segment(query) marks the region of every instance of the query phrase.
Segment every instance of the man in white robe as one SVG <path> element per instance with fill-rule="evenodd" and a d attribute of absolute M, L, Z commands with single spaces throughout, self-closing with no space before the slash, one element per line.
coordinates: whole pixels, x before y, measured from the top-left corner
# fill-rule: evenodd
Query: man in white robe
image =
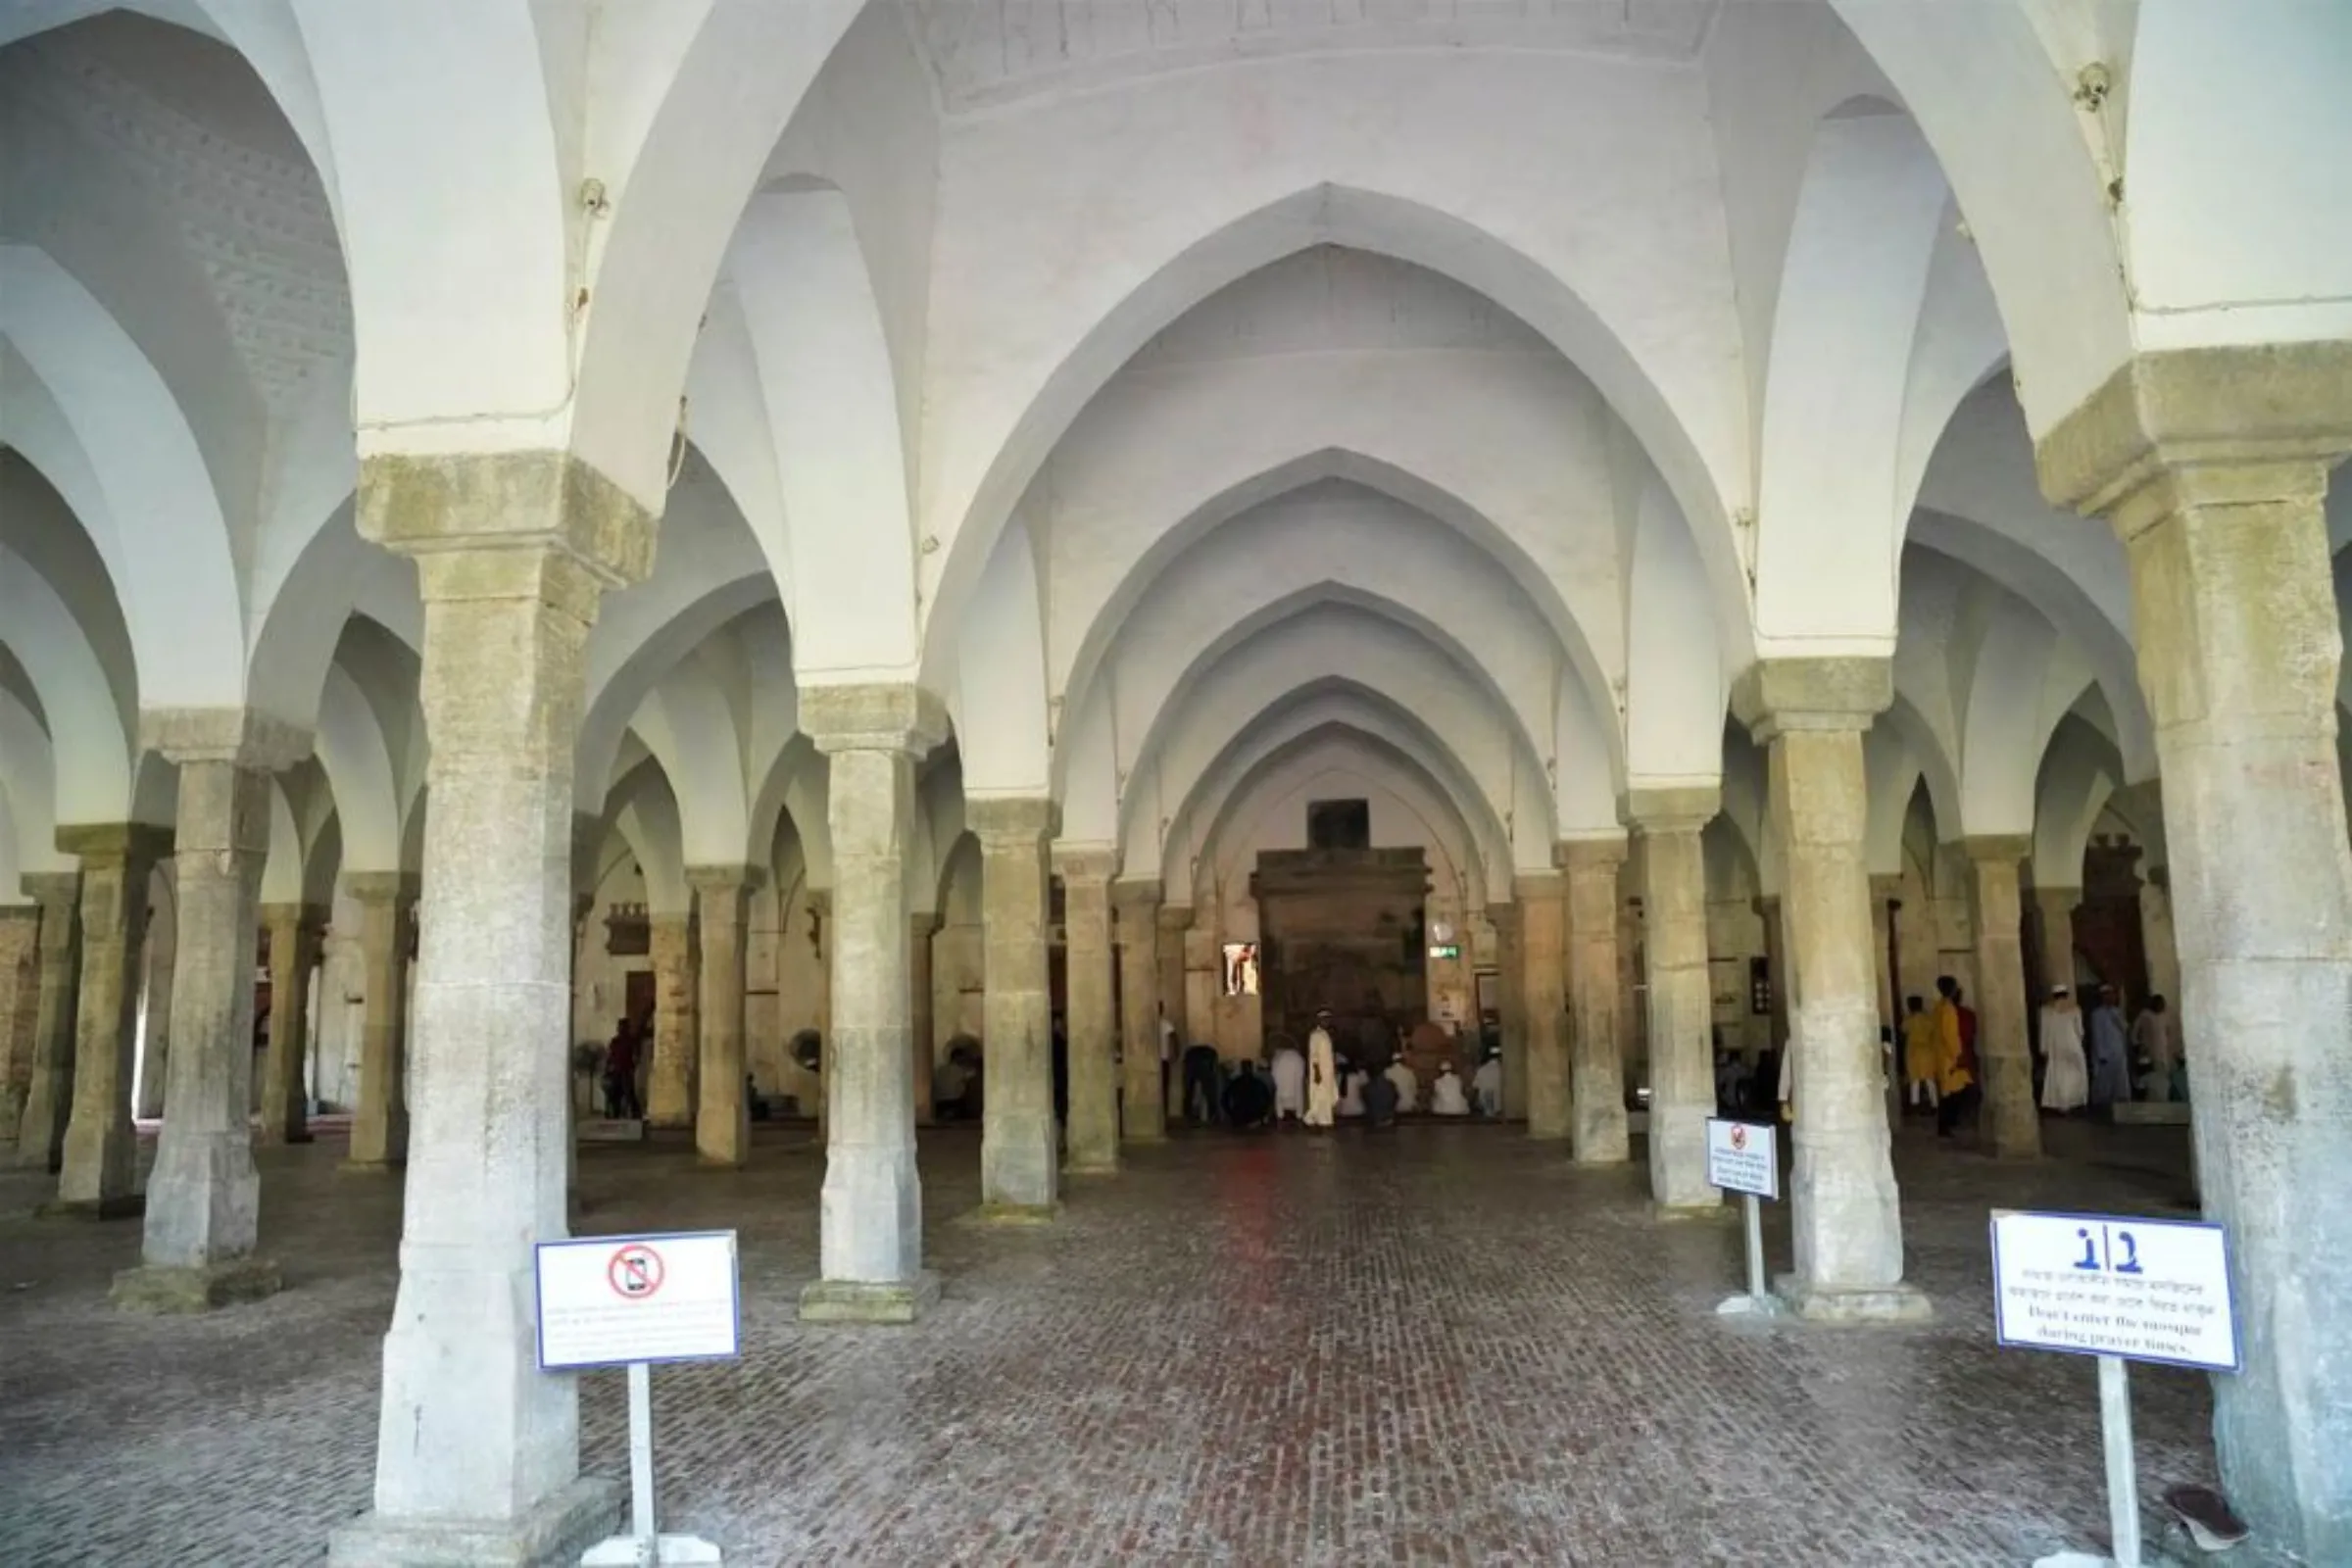
<path fill-rule="evenodd" d="M 2067 987 L 2061 986 L 2052 989 L 2050 1000 L 2039 1012 L 2040 1045 L 2046 1060 L 2040 1102 L 2042 1108 L 2063 1113 L 2080 1109 L 2088 1100 L 2089 1080 L 2083 1042 L 2083 1019 Z"/>
<path fill-rule="evenodd" d="M 1316 1025 L 1309 1035 L 1306 1067 L 1307 1075 L 1304 1122 L 1308 1127 L 1328 1128 L 1334 1125 L 1339 1096 L 1337 1057 L 1329 1028 L 1331 1013 L 1324 1008 L 1318 1012 Z"/>
<path fill-rule="evenodd" d="M 1446 1062 L 1433 1084 L 1431 1114 L 1442 1116 L 1468 1116 L 1470 1108 L 1461 1081 L 1450 1062 Z"/>
<path fill-rule="evenodd" d="M 1489 1054 L 1473 1075 L 1472 1092 L 1477 1114 L 1495 1119 L 1501 1115 L 1502 1084 L 1502 1069 L 1498 1054 Z"/>
<path fill-rule="evenodd" d="M 1286 1044 L 1276 1050 L 1270 1062 L 1275 1092 L 1275 1120 L 1279 1122 L 1300 1118 L 1305 1108 L 1306 1061 L 1296 1047 Z"/>

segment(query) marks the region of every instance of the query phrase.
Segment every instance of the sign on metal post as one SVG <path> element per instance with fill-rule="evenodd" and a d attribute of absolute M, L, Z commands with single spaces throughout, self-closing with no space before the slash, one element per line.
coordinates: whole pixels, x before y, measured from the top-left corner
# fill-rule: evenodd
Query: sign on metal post
<path fill-rule="evenodd" d="M 1741 1195 L 1746 1245 L 1747 1294 L 1727 1298 L 1717 1306 L 1719 1314 L 1770 1316 L 1778 1311 L 1779 1304 L 1767 1289 L 1762 1246 L 1760 1200 L 1781 1197 L 1776 1127 L 1710 1117 L 1706 1120 L 1707 1177 L 1711 1186 Z"/>
<path fill-rule="evenodd" d="M 629 1565 L 719 1564 L 718 1546 L 697 1537 L 661 1534 L 657 1524 L 652 1433 L 650 1368 L 656 1362 L 734 1358 L 740 1351 L 740 1294 L 735 1232 L 703 1232 L 598 1238 L 541 1244 L 536 1249 L 540 1367 L 549 1372 L 619 1365 L 628 1368 L 633 1527 L 628 1536 L 609 1539 L 581 1556 L 582 1568 L 625 1568 Z"/>
<path fill-rule="evenodd" d="M 2132 1360 L 2222 1372 L 2240 1371 L 2242 1358 L 2230 1278 L 2227 1232 L 2219 1224 L 2082 1214 L 1995 1211 L 1991 1220 L 1997 1342 L 2002 1346 L 2097 1356 L 2114 1555 L 2110 1560 L 2069 1551 L 2039 1559 L 2035 1568 L 2066 1568 L 2111 1561 L 2125 1568 L 2141 1568 L 2140 1530 L 2127 1367 Z"/>

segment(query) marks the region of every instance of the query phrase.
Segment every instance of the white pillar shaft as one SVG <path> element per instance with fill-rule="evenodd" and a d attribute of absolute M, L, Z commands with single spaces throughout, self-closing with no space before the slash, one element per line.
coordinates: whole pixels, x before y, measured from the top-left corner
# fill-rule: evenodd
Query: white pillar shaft
<path fill-rule="evenodd" d="M 1161 1063 L 1159 1021 L 1162 1007 L 1179 1028 L 1179 1051 L 1185 1042 L 1182 1033 L 1183 997 L 1163 994 L 1161 943 L 1171 940 L 1161 929 L 1156 884 L 1145 888 L 1130 883 L 1119 891 L 1117 929 L 1124 1060 L 1120 1134 L 1131 1145 L 1165 1141 L 1168 1080 L 1180 1071 L 1180 1062 Z M 1181 933 L 1172 938 L 1181 950 Z"/>
<path fill-rule="evenodd" d="M 699 1091 L 697 1096 L 696 1138 L 698 1152 L 705 1162 L 739 1167 L 748 1162 L 750 1132 L 745 1036 L 745 948 L 748 870 L 732 869 L 692 871 L 701 933 Z"/>
<path fill-rule="evenodd" d="M 139 1180 L 130 1097 L 136 1031 L 136 1009 L 150 877 L 157 851 L 149 830 L 126 826 L 75 830 L 109 837 L 105 848 L 82 853 L 80 908 L 81 952 L 71 1113 L 64 1144 L 58 1199 L 68 1208 L 104 1215 L 136 1211 Z"/>
<path fill-rule="evenodd" d="M 1050 1211 L 1058 1200 L 1058 1127 L 1054 1116 L 1049 974 L 1045 936 L 1048 877 L 1046 838 L 1051 822 L 1051 806 L 1040 799 L 975 801 L 966 812 L 981 839 L 983 868 L 985 1003 L 982 1188 L 983 1206 L 1000 1211 Z"/>
<path fill-rule="evenodd" d="M 1559 1141 L 1570 1136 L 1571 1089 L 1565 987 L 1566 945 L 1564 885 L 1557 876 L 1518 877 L 1515 903 L 1523 1003 L 1525 1103 L 1529 1137 Z"/>
<path fill-rule="evenodd" d="M 1572 1154 L 1579 1163 L 1618 1163 L 1630 1158 L 1630 1140 L 1623 1083 L 1622 1047 L 1618 1034 L 1618 873 L 1625 854 L 1621 844 L 1578 844 L 1567 847 L 1567 960 L 1571 1037 Z"/>
<path fill-rule="evenodd" d="M 359 1091 L 353 1116 L 349 1156 L 354 1164 L 393 1167 L 406 1161 L 409 1133 L 406 1077 L 407 957 L 412 894 L 398 875 L 380 879 L 363 873 L 349 878 L 362 910 L 361 951 L 365 1004 Z"/>
<path fill-rule="evenodd" d="M 1069 1109 L 1068 1159 L 1071 1170 L 1100 1173 L 1116 1171 L 1119 1161 L 1119 1082 L 1116 1058 L 1119 1030 L 1114 1008 L 1108 856 L 1099 867 L 1064 869 L 1065 904 Z M 1156 1039 L 1146 1039 L 1128 1047 L 1156 1058 Z"/>
<path fill-rule="evenodd" d="M 37 945 L 35 1024 L 24 1104 L 18 1125 L 6 1130 L 16 1137 L 16 1161 L 22 1167 L 54 1172 L 59 1168 L 72 1102 L 72 1079 L 78 986 L 78 873 L 26 873 L 22 880 L 41 907 Z"/>
<path fill-rule="evenodd" d="M 1644 883 L 1643 891 L 1650 1081 L 1648 1154 L 1652 1200 L 1665 1212 L 1719 1208 L 1722 1195 L 1706 1181 L 1704 1121 L 1714 1112 L 1703 851 L 1698 820 L 1642 821 Z"/>

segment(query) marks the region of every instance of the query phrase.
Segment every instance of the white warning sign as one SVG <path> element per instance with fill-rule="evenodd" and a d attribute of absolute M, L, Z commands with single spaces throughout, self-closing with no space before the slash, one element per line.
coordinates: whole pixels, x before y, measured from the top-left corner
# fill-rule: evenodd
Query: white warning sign
<path fill-rule="evenodd" d="M 540 1245 L 537 1249 L 539 1364 L 543 1370 L 732 1357 L 739 1353 L 740 1304 L 735 1233 L 730 1231 L 598 1238 Z"/>

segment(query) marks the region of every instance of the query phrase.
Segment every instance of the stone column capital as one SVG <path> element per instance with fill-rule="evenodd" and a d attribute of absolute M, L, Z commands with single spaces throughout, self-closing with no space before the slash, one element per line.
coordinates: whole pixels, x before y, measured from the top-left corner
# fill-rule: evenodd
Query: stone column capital
<path fill-rule="evenodd" d="M 1567 879 L 1556 871 L 1516 871 L 1513 878 L 1514 905 L 1535 902 L 1556 902 L 1567 895 Z"/>
<path fill-rule="evenodd" d="M 757 889 L 765 878 L 760 868 L 747 864 L 689 865 L 685 870 L 685 878 L 689 886 L 698 892 L 749 892 Z"/>
<path fill-rule="evenodd" d="M 416 898 L 423 890 L 423 878 L 415 872 L 343 872 L 343 886 L 356 903 L 416 903 Z"/>
<path fill-rule="evenodd" d="M 2013 870 L 2032 856 L 2033 848 L 2031 836 L 2022 834 L 2000 834 L 1996 835 L 1970 835 L 1961 841 L 1961 849 L 1972 862 L 2009 865 Z"/>
<path fill-rule="evenodd" d="M 908 919 L 910 935 L 917 941 L 926 940 L 936 934 L 942 927 L 942 920 L 936 911 L 917 910 L 909 913 Z"/>
<path fill-rule="evenodd" d="M 1484 912 L 1490 925 L 1499 937 L 1506 937 L 1516 932 L 1520 916 L 1519 911 L 1513 903 L 1489 901 Z"/>
<path fill-rule="evenodd" d="M 139 822 L 59 825 L 55 831 L 55 844 L 59 852 L 76 857 L 87 866 L 123 867 L 140 863 L 150 864 L 172 852 L 173 836 L 172 828 Z"/>
<path fill-rule="evenodd" d="M 362 458 L 356 519 L 361 536 L 416 561 L 427 600 L 453 589 L 459 597 L 508 597 L 477 574 L 436 568 L 451 558 L 504 558 L 518 571 L 526 562 L 569 564 L 556 575 L 586 574 L 590 591 L 640 581 L 650 572 L 656 529 L 654 513 L 590 465 L 564 450 L 450 454 L 378 453 Z"/>
<path fill-rule="evenodd" d="M 930 691 L 912 683 L 870 683 L 805 686 L 799 696 L 799 723 L 820 753 L 828 756 L 851 751 L 892 752 L 920 759 L 947 738 L 950 728 L 944 705 Z"/>
<path fill-rule="evenodd" d="M 1619 835 L 1599 838 L 1565 840 L 1555 843 L 1553 850 L 1553 864 L 1572 875 L 1604 870 L 1613 874 L 1628 859 L 1629 846 L 1626 837 Z"/>
<path fill-rule="evenodd" d="M 2316 503 L 2326 495 L 2328 467 L 2352 449 L 2352 342 L 2334 341 L 2204 347 L 2137 354 L 2036 443 L 2036 469 L 2044 495 L 2055 505 L 2107 517 L 2127 542 L 2164 516 L 2200 505 L 2298 501 Z"/>
<path fill-rule="evenodd" d="M 1636 788 L 1619 799 L 1619 818 L 1637 833 L 1646 837 L 1675 832 L 1697 833 L 1721 811 L 1721 790 L 1715 785 Z"/>
<path fill-rule="evenodd" d="M 77 906 L 79 891 L 79 871 L 25 872 L 20 875 L 20 884 L 24 891 L 45 914 L 61 910 L 70 911 Z"/>
<path fill-rule="evenodd" d="M 1894 699 L 1891 659 L 1857 656 L 1851 657 L 1762 660 L 1752 665 L 1734 683 L 1732 710 L 1761 744 L 1791 731 L 1866 731 Z"/>
<path fill-rule="evenodd" d="M 1869 879 L 1870 893 L 1875 903 L 1899 905 L 1903 879 L 1899 874 L 1872 874 Z"/>
<path fill-rule="evenodd" d="M 36 926 L 41 916 L 41 910 L 37 903 L 18 905 L 0 905 L 0 926 Z"/>
<path fill-rule="evenodd" d="M 139 715 L 140 744 L 175 764 L 219 762 L 253 771 L 273 772 L 291 767 L 313 755 L 314 737 L 310 727 L 251 709 L 225 708 L 221 709 L 146 709 Z"/>
<path fill-rule="evenodd" d="M 1067 884 L 1088 883 L 1109 885 L 1115 873 L 1117 862 L 1116 851 L 1108 845 L 1085 844 L 1056 844 L 1052 851 L 1054 872 Z"/>
<path fill-rule="evenodd" d="M 1194 921 L 1194 908 L 1189 904 L 1169 903 L 1159 903 L 1154 919 L 1162 934 L 1181 934 L 1191 929 Z"/>
<path fill-rule="evenodd" d="M 1119 877 L 1113 880 L 1111 895 L 1115 906 L 1122 908 L 1149 909 L 1155 910 L 1162 907 L 1163 887 L 1159 879 Z"/>
<path fill-rule="evenodd" d="M 1056 829 L 1058 810 L 1052 799 L 1041 797 L 984 797 L 966 802 L 966 825 L 979 839 L 985 852 L 1025 851 L 1044 844 Z"/>
<path fill-rule="evenodd" d="M 299 901 L 265 903 L 259 906 L 259 912 L 264 922 L 270 925 L 298 925 L 322 929 L 327 922 L 329 911 L 321 906 Z"/>

